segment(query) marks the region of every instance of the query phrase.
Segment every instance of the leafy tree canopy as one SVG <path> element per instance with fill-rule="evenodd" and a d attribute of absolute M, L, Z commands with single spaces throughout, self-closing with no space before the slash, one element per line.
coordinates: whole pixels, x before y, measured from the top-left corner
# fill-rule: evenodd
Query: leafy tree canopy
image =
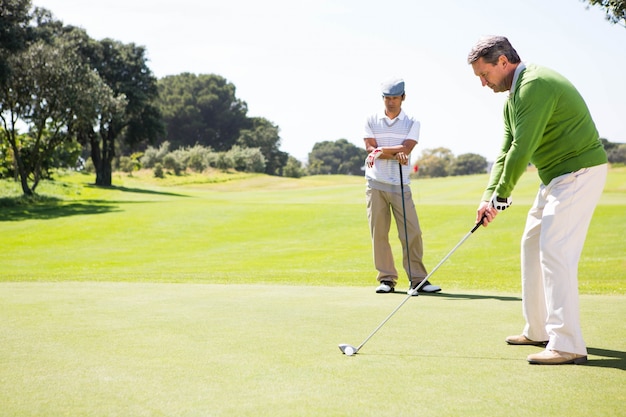
<path fill-rule="evenodd" d="M 583 0 L 591 5 L 600 7 L 604 10 L 606 15 L 606 19 L 612 23 L 616 23 L 626 27 L 626 0 Z"/>
<path fill-rule="evenodd" d="M 103 86 L 101 79 L 80 57 L 71 38 L 62 33 L 48 41 L 41 39 L 32 42 L 24 49 L 12 54 L 7 61 L 10 71 L 0 90 L 1 118 L 4 126 L 3 137 L 10 146 L 15 173 L 20 179 L 24 195 L 32 195 L 40 179 L 47 176 L 47 170 L 54 161 L 54 155 L 61 148 L 76 150 L 76 146 L 64 146 L 73 141 L 72 128 L 77 120 L 93 117 L 98 89 Z M 25 123 L 29 131 L 28 137 L 19 135 L 15 126 L 17 122 Z"/>
<path fill-rule="evenodd" d="M 29 0 L 2 0 L 0 3 L 0 83 L 4 82 L 9 72 L 9 67 L 7 61 L 7 57 L 16 52 L 26 47 L 26 41 L 29 35 L 30 29 L 28 25 L 31 19 L 29 12 L 31 5 Z"/>
<path fill-rule="evenodd" d="M 316 143 L 309 155 L 309 164 L 308 169 L 310 174 L 314 175 L 325 174 L 335 174 L 362 175 L 364 163 L 367 153 L 364 148 L 358 147 L 344 139 L 340 139 L 336 141 L 326 141 Z"/>
<path fill-rule="evenodd" d="M 446 148 L 440 147 L 439 148 L 429 149 L 424 149 L 417 163 L 420 175 L 427 177 L 444 177 L 450 175 L 451 167 L 454 160 L 454 156 L 450 150 Z"/>
<path fill-rule="evenodd" d="M 158 81 L 158 85 L 160 97 L 160 107 L 166 127 L 166 138 L 171 144 L 172 148 L 193 146 L 197 144 L 207 146 L 219 151 L 226 151 L 234 145 L 239 137 L 241 128 L 250 128 L 246 115 L 247 111 L 247 104 L 235 97 L 236 88 L 223 77 L 212 74 L 200 74 L 182 73 L 182 74 L 164 77 Z"/>
<path fill-rule="evenodd" d="M 608 161 L 613 164 L 626 164 L 626 144 L 622 143 L 617 143 L 611 142 L 604 138 L 600 138 L 601 141 L 606 152 L 608 157 Z"/>
<path fill-rule="evenodd" d="M 459 156 L 455 158 L 451 164 L 450 171 L 450 175 L 456 176 L 457 175 L 469 175 L 481 173 L 485 173 L 487 169 L 487 162 L 486 158 L 480 155 L 471 153 L 466 153 Z"/>
<path fill-rule="evenodd" d="M 286 165 L 288 158 L 288 154 L 279 150 L 280 144 L 279 128 L 266 119 L 262 118 L 253 118 L 248 121 L 253 125 L 250 129 L 242 129 L 236 143 L 237 145 L 248 148 L 259 148 L 265 158 L 266 162 L 265 173 L 272 175 L 279 175 L 282 168 Z"/>
<path fill-rule="evenodd" d="M 102 79 L 111 93 L 101 107 L 96 121 L 93 125 L 83 124 L 77 133 L 81 143 L 89 147 L 93 163 L 96 169 L 96 185 L 110 186 L 112 182 L 112 164 L 118 148 L 125 146 L 132 149 L 140 145 L 154 142 L 159 134 L 163 133 L 163 127 L 157 101 L 158 94 L 157 81 L 148 66 L 145 48 L 132 43 L 126 44 L 110 39 L 104 39 L 100 41 L 89 41 L 81 43 L 78 48 L 84 61 L 88 63 Z"/>

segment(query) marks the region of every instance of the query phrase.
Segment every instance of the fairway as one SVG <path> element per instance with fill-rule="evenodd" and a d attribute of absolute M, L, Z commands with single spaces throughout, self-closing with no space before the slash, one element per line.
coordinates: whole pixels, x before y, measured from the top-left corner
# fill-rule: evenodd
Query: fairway
<path fill-rule="evenodd" d="M 625 416 L 626 356 L 626 256 L 622 238 L 626 233 L 626 170 L 611 170 L 604 194 L 593 221 L 580 264 L 581 317 L 590 360 L 586 366 L 530 366 L 524 358 L 538 348 L 506 346 L 504 337 L 521 332 L 523 324 L 519 294 L 519 237 L 538 182 L 532 170 L 523 176 L 511 207 L 487 228 L 479 228 L 434 275 L 433 282 L 443 287 L 443 293 L 411 298 L 353 358 L 340 354 L 339 343 L 360 344 L 403 299 L 405 294 L 374 294 L 375 281 L 366 219 L 363 179 L 349 176 L 323 176 L 292 179 L 242 174 L 210 182 L 198 177 L 169 177 L 162 181 L 147 177 L 117 176 L 114 188 L 91 187 L 89 176 L 75 174 L 42 184 L 42 198 L 33 204 L 15 203 L 15 185 L 0 181 L 0 229 L 0 416 L 62 415 L 81 416 L 465 416 Z M 432 269 L 473 226 L 476 204 L 487 176 L 477 176 L 413 181 L 413 194 L 424 233 L 427 267 Z M 396 238 L 392 237 L 398 270 L 400 249 Z M 408 284 L 403 275 L 399 289 Z"/>
<path fill-rule="evenodd" d="M 84 283 L 4 283 L 1 287 L 0 395 L 1 415 L 263 416 L 526 416 L 530 415 L 571 416 L 616 416 L 623 412 L 626 361 L 623 318 L 626 314 L 626 296 L 586 296 L 582 297 L 583 324 L 591 358 L 587 366 L 543 367 L 528 365 L 524 359 L 539 348 L 507 346 L 502 339 L 510 333 L 519 331 L 521 302 L 516 295 L 490 292 L 458 292 L 413 298 L 353 358 L 342 355 L 336 345 L 341 342 L 359 343 L 403 298 L 399 295 L 377 295 L 367 288 L 242 285 Z"/>
<path fill-rule="evenodd" d="M 318 176 L 295 179 L 254 175 L 228 177 L 215 184 L 196 176 L 169 177 L 163 182 L 150 177 L 117 175 L 115 187 L 101 188 L 89 186 L 92 176 L 75 175 L 41 185 L 41 192 L 55 197 L 32 206 L 9 204 L 0 211 L 0 225 L 3 237 L 0 248 L 0 281 L 89 281 L 247 283 L 356 286 L 374 285 L 375 281 L 366 215 L 363 178 L 351 176 Z M 535 172 L 528 172 L 520 180 L 514 198 L 514 206 L 501 215 L 491 227 L 479 229 L 454 255 L 437 274 L 436 281 L 446 289 L 464 288 L 487 289 L 512 292 L 519 291 L 519 243 L 526 214 L 536 192 L 538 180 Z M 426 268 L 432 269 L 474 225 L 476 205 L 487 179 L 486 175 L 414 180 L 412 188 L 423 232 Z M 626 250 L 622 242 L 626 232 L 626 169 L 611 171 L 602 201 L 592 222 L 580 265 L 580 293 L 599 294 L 626 294 Z M 401 249 L 392 226 L 392 243 L 398 270 Z"/>

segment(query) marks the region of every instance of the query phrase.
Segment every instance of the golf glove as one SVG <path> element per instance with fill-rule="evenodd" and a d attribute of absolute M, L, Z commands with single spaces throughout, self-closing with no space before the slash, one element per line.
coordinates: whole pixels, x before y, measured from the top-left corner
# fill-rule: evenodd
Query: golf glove
<path fill-rule="evenodd" d="M 381 156 L 383 152 L 381 148 L 377 148 L 371 152 L 369 154 L 366 159 L 366 164 L 368 168 L 372 168 L 376 159 Z"/>
<path fill-rule="evenodd" d="M 494 194 L 491 201 L 491 205 L 499 212 L 504 210 L 510 206 L 512 205 L 512 199 L 511 197 L 503 198 L 499 197 L 495 194 Z"/>

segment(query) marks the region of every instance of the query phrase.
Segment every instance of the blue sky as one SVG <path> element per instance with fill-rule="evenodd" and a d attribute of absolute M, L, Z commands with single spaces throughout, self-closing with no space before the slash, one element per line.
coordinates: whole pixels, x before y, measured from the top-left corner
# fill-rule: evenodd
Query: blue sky
<path fill-rule="evenodd" d="M 403 109 L 421 122 L 421 137 L 413 159 L 424 149 L 447 147 L 456 155 L 472 152 L 494 159 L 502 136 L 502 106 L 507 95 L 483 88 L 466 63 L 467 52 L 481 36 L 491 34 L 507 36 L 524 61 L 548 66 L 567 76 L 578 88 L 587 102 L 601 136 L 615 142 L 626 142 L 626 28 L 606 22 L 603 12 L 579 0 L 463 0 L 433 1 L 398 0 L 394 2 L 363 0 L 232 0 L 226 1 L 201 0 L 33 0 L 34 5 L 51 10 L 64 23 L 82 27 L 95 39 L 109 38 L 145 46 L 148 52 L 149 66 L 157 77 L 187 72 L 222 75 L 237 87 L 237 97 L 247 102 L 250 116 L 265 117 L 280 127 L 281 149 L 304 161 L 316 142 L 345 138 L 360 147 L 365 116 L 382 108 L 379 87 L 381 81 L 393 75 L 405 78 L 407 95 Z"/>

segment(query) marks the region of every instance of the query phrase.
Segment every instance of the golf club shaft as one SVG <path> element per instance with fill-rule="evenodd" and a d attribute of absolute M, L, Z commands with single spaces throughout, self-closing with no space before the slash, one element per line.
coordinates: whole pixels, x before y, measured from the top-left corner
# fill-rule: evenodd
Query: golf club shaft
<path fill-rule="evenodd" d="M 410 251 L 407 226 L 407 222 L 405 202 L 403 179 L 402 164 L 398 162 L 400 177 L 401 192 L 403 215 L 403 219 L 405 238 L 405 245 L 407 265 L 407 269 L 409 281 L 410 285 L 411 285 L 412 276 L 411 269 Z"/>
<path fill-rule="evenodd" d="M 356 349 L 357 353 L 378 331 L 396 312 L 412 297 L 411 295 L 407 295 L 403 301 L 384 319 Z"/>
<path fill-rule="evenodd" d="M 434 274 L 445 261 L 465 242 L 482 224 L 485 217 L 484 214 L 479 222 L 475 224 L 473 228 L 466 234 L 448 254 L 437 264 L 420 284 L 416 288 L 416 290 L 419 290 L 429 278 L 430 276 Z"/>
<path fill-rule="evenodd" d="M 431 271 L 420 284 L 416 287 L 416 291 L 424 285 L 424 284 L 439 268 L 466 240 L 477 230 L 482 223 L 483 219 L 474 226 L 459 242 Z M 389 319 L 413 296 L 409 294 L 405 298 L 370 334 L 356 349 L 356 353 L 368 342 Z"/>

